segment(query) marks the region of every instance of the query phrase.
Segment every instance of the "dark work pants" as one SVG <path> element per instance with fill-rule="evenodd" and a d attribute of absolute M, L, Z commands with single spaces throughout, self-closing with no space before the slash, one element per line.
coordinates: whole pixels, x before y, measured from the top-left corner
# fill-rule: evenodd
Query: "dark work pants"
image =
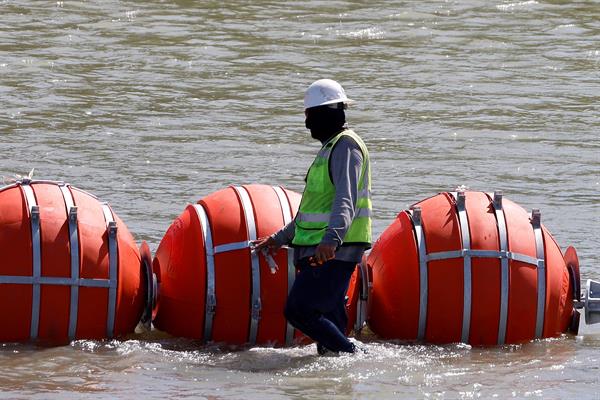
<path fill-rule="evenodd" d="M 285 311 L 286 318 L 292 325 L 314 340 L 332 351 L 353 352 L 354 347 L 345 335 L 346 326 L 348 319 L 345 307 L 345 297 L 351 276 L 356 266 L 354 262 L 339 261 L 332 259 L 320 266 L 314 267 L 310 266 L 306 260 L 300 260 L 297 266 L 299 270 L 287 300 Z"/>

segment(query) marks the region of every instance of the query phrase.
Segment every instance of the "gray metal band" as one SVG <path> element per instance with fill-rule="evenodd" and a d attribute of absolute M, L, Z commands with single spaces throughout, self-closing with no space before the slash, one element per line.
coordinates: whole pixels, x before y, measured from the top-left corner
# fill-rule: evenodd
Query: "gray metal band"
<path fill-rule="evenodd" d="M 464 192 L 451 193 L 456 201 L 456 205 L 458 214 L 461 234 L 462 247 L 465 251 L 465 254 L 463 258 L 463 309 L 462 330 L 461 341 L 464 343 L 468 343 L 469 339 L 471 315 L 472 287 L 471 254 L 470 256 L 471 246 L 469 224 L 466 209 L 466 197 Z"/>
<path fill-rule="evenodd" d="M 75 207 L 73 197 L 67 185 L 59 185 L 65 204 L 68 215 L 69 233 L 70 253 L 71 271 L 70 273 L 71 279 L 75 281 L 79 279 L 80 256 L 79 249 L 79 241 L 77 215 L 77 207 Z M 70 340 L 74 340 L 76 333 L 78 311 L 79 289 L 79 285 L 72 285 L 70 296 L 70 309 L 68 335 Z"/>
<path fill-rule="evenodd" d="M 76 279 L 61 277 L 41 277 L 35 278 L 27 276 L 0 276 L 0 284 L 12 284 L 35 285 L 73 286 L 82 287 L 88 287 L 107 288 L 116 287 L 116 284 L 107 279 L 98 279 L 82 278 Z"/>
<path fill-rule="evenodd" d="M 282 188 L 277 186 L 272 186 L 278 198 L 282 212 L 284 224 L 285 225 L 289 224 L 292 220 L 291 206 Z M 296 270 L 293 261 L 293 249 L 288 247 L 287 252 L 287 292 L 289 293 L 295 280 Z M 288 321 L 286 324 L 286 329 L 285 342 L 287 346 L 291 346 L 293 344 L 294 336 L 294 328 Z"/>
<path fill-rule="evenodd" d="M 205 314 L 203 334 L 203 340 L 205 343 L 212 340 L 213 321 L 216 310 L 215 268 L 214 253 L 211 226 L 207 214 L 204 208 L 201 204 L 195 204 L 193 205 L 199 220 L 202 232 L 204 242 L 204 246 L 206 254 L 206 289 L 205 310 Z"/>
<path fill-rule="evenodd" d="M 532 210 L 531 222 L 533 227 L 536 245 L 536 255 L 538 259 L 537 272 L 538 292 L 537 303 L 536 326 L 535 332 L 536 338 L 541 338 L 543 334 L 543 329 L 545 314 L 546 282 L 545 263 L 543 234 L 541 227 L 541 214 L 538 208 Z"/>
<path fill-rule="evenodd" d="M 540 260 L 534 257 L 508 251 L 484 250 L 460 249 L 462 250 L 456 250 L 431 253 L 426 255 L 426 261 L 431 261 L 451 259 L 467 257 L 476 258 L 495 258 L 503 260 L 512 260 L 538 266 Z"/>
<path fill-rule="evenodd" d="M 109 261 L 109 280 L 111 284 L 109 287 L 107 324 L 107 337 L 111 339 L 114 335 L 115 320 L 116 308 L 117 288 L 118 260 L 118 250 L 117 227 L 111 208 L 105 202 L 102 207 L 107 226 Z"/>
<path fill-rule="evenodd" d="M 32 248 L 32 307 L 31 314 L 30 337 L 33 340 L 37 339 L 39 330 L 40 302 L 41 292 L 38 280 L 41 276 L 41 243 L 40 220 L 40 212 L 35 197 L 34 193 L 29 180 L 24 180 L 20 183 L 25 197 L 30 216 Z"/>
<path fill-rule="evenodd" d="M 501 257 L 501 285 L 499 322 L 497 344 L 502 345 L 505 343 L 506 337 L 508 314 L 509 286 L 509 257 Z M 497 223 L 500 252 L 504 253 L 508 253 L 508 239 L 506 223 L 502 201 L 503 196 L 501 191 L 495 191 L 493 197 L 488 195 L 492 200 Z"/>
<path fill-rule="evenodd" d="M 248 341 L 251 345 L 255 345 L 257 336 L 261 310 L 260 283 L 260 274 L 258 252 L 250 252 L 252 273 L 251 314 L 250 329 Z M 244 187 L 235 186 L 234 189 L 238 195 L 244 212 L 249 241 L 256 240 L 257 236 L 253 207 L 248 193 Z"/>
<path fill-rule="evenodd" d="M 367 316 L 368 297 L 369 291 L 368 268 L 366 261 L 364 257 L 359 265 L 361 281 L 360 291 L 359 298 L 357 306 L 357 316 L 354 328 L 355 332 L 359 333 L 362 329 L 366 320 Z"/>
<path fill-rule="evenodd" d="M 428 273 L 426 245 L 422 223 L 421 212 L 421 208 L 417 206 L 412 209 L 410 213 L 414 228 L 415 238 L 416 238 L 419 255 L 419 284 L 420 292 L 419 321 L 417 339 L 419 340 L 423 340 L 425 336 L 427 317 L 428 287 Z"/>
<path fill-rule="evenodd" d="M 540 259 L 535 258 L 530 256 L 518 253 L 508 252 L 509 256 L 509 260 L 510 259 L 524 263 L 531 264 L 537 266 L 539 266 Z"/>
<path fill-rule="evenodd" d="M 237 242 L 231 243 L 215 246 L 213 251 L 215 255 L 216 254 L 225 252 L 238 250 L 245 249 L 250 247 L 250 242 L 248 241 L 243 241 L 241 242 Z"/>

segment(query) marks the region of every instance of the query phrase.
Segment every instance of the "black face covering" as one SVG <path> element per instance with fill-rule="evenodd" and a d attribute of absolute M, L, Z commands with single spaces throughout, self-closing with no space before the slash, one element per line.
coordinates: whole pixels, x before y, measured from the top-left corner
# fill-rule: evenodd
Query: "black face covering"
<path fill-rule="evenodd" d="M 335 108 L 331 108 L 328 106 L 323 106 L 313 107 L 306 110 L 306 118 L 305 122 L 306 128 L 311 131 L 311 136 L 323 143 L 343 129 L 346 122 L 344 110 L 340 103 L 341 107 Z"/>

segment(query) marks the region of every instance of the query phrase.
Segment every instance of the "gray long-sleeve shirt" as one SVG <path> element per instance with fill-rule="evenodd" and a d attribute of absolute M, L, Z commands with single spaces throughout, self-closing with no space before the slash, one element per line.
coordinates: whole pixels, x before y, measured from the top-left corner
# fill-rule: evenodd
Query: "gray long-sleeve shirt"
<path fill-rule="evenodd" d="M 360 262 L 365 249 L 364 245 L 354 245 L 342 246 L 344 237 L 351 224 L 355 214 L 358 191 L 358 186 L 363 160 L 361 149 L 355 141 L 347 136 L 342 136 L 335 145 L 330 156 L 330 174 L 336 191 L 329 223 L 321 243 L 337 245 L 336 256 L 337 260 L 353 262 Z M 294 220 L 272 236 L 279 245 L 290 244 L 294 238 L 295 230 L 295 223 Z M 303 258 L 313 256 L 315 252 L 316 246 L 304 246 L 295 248 L 294 257 L 296 261 Z"/>

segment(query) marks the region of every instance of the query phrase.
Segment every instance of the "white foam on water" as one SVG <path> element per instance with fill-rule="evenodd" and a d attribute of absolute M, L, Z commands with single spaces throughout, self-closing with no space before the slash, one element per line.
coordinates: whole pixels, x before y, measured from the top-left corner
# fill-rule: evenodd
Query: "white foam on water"
<path fill-rule="evenodd" d="M 530 7 L 530 6 L 539 4 L 539 2 L 534 0 L 530 0 L 528 1 L 518 2 L 503 4 L 497 5 L 496 8 L 502 11 L 511 11 L 520 8 L 525 8 Z"/>
<path fill-rule="evenodd" d="M 349 32 L 344 32 L 340 33 L 340 35 L 354 39 L 381 39 L 385 37 L 385 32 L 381 28 L 375 27 L 367 28 Z"/>

